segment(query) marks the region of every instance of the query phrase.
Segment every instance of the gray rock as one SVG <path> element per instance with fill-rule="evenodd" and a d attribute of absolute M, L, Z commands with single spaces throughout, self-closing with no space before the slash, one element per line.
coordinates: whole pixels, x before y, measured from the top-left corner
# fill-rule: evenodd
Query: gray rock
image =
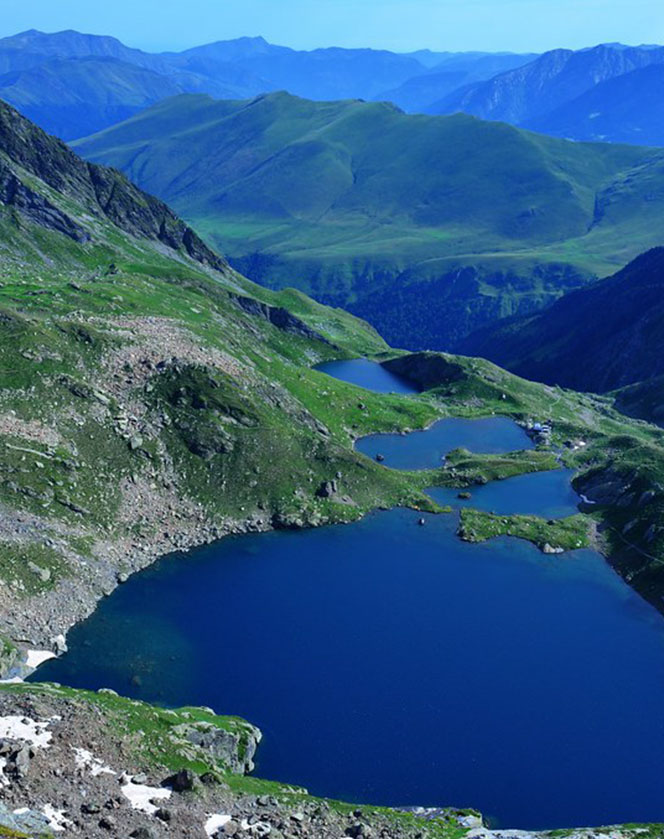
<path fill-rule="evenodd" d="M 322 498 L 328 498 L 332 497 L 338 493 L 338 484 L 336 480 L 326 481 L 322 483 L 317 492 L 317 495 Z"/>
<path fill-rule="evenodd" d="M 194 773 L 188 769 L 183 769 L 166 779 L 162 784 L 162 786 L 171 788 L 175 792 L 180 793 L 190 791 L 194 789 L 196 785 L 197 779 Z"/>
<path fill-rule="evenodd" d="M 130 834 L 130 839 L 157 839 L 156 833 L 149 828 L 145 827 L 139 827 Z"/>

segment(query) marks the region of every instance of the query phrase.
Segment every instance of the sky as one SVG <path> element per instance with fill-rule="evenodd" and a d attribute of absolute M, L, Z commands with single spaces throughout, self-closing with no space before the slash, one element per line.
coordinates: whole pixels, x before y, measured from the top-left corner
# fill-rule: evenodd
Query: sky
<path fill-rule="evenodd" d="M 0 0 L 4 6 L 0 20 L 0 37 L 33 28 L 48 32 L 69 29 L 116 36 L 129 45 L 152 51 L 173 50 L 246 35 L 262 35 L 270 42 L 300 49 L 329 46 L 384 48 L 404 52 L 424 48 L 440 51 L 460 51 L 469 50 L 539 52 L 558 47 L 577 48 L 615 41 L 632 44 L 664 42 L 664 3 L 660 0 L 114 0 L 105 3 L 88 0 L 30 0 L 20 3 L 9 0 Z"/>

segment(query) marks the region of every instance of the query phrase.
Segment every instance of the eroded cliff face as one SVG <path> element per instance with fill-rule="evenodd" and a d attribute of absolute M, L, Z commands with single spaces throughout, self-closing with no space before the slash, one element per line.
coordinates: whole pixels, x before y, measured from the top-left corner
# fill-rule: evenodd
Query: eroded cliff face
<path fill-rule="evenodd" d="M 93 231 L 53 205 L 29 184 L 30 176 L 37 178 L 57 192 L 78 202 L 94 216 L 105 219 L 132 236 L 156 241 L 197 261 L 218 270 L 226 271 L 228 266 L 225 260 L 214 252 L 162 202 L 138 189 L 120 173 L 115 170 L 83 161 L 61 141 L 48 135 L 5 103 L 0 101 L 0 150 L 4 161 L 0 169 L 0 203 L 14 208 L 29 220 L 41 226 L 64 233 L 80 242 L 90 241 Z"/>
<path fill-rule="evenodd" d="M 440 353 L 421 352 L 402 356 L 383 362 L 383 366 L 391 372 L 413 382 L 423 390 L 427 390 L 464 379 L 464 370 L 461 364 Z"/>

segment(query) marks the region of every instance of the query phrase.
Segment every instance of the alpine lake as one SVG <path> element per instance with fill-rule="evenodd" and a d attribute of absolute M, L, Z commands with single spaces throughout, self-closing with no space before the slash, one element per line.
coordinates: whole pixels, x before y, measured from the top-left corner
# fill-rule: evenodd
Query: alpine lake
<path fill-rule="evenodd" d="M 424 527 L 417 526 L 422 513 L 396 509 L 372 514 L 354 525 L 231 537 L 192 552 L 167 556 L 114 591 L 88 620 L 71 630 L 67 655 L 42 665 L 31 678 L 90 689 L 111 688 L 123 694 L 172 707 L 198 704 L 245 717 L 263 730 L 256 775 L 304 786 L 314 794 L 374 805 L 476 807 L 496 826 L 532 829 L 664 820 L 660 771 L 664 744 L 664 620 L 621 580 L 599 554 L 587 549 L 549 557 L 527 542 L 503 537 L 475 546 L 457 538 L 457 515 L 426 515 Z M 356 448 L 371 457 L 381 452 L 387 467 L 416 469 L 439 465 L 446 452 L 462 445 L 475 452 L 505 452 L 533 445 L 513 421 L 494 417 L 482 420 L 442 420 L 426 431 L 364 438 Z M 431 489 L 440 504 L 559 518 L 576 513 L 579 500 L 570 485 L 571 473 L 563 469 L 486 484 L 462 502 L 455 490 Z M 369 389 L 407 393 L 415 388 L 370 361 L 325 364 L 323 371 Z"/>

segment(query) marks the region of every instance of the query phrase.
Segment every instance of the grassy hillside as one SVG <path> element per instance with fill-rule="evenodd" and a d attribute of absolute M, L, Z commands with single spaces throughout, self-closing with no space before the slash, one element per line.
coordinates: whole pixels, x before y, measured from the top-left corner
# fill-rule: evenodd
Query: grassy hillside
<path fill-rule="evenodd" d="M 233 265 L 258 282 L 277 288 L 293 285 L 329 304 L 349 306 L 379 328 L 392 344 L 443 348 L 491 318 L 540 308 L 562 292 L 596 275 L 604 275 L 659 240 L 659 223 L 664 207 L 657 197 L 664 154 L 652 149 L 570 143 L 465 116 L 437 117 L 406 115 L 390 105 L 354 101 L 315 103 L 280 93 L 248 101 L 216 101 L 200 96 L 178 96 L 75 146 L 85 157 L 119 167 L 143 187 L 171 202 L 207 240 L 227 254 Z M 474 267 L 472 295 L 458 268 Z M 400 323 L 395 325 L 392 310 L 397 294 L 401 313 Z M 426 310 L 418 313 L 417 303 L 425 296 Z"/>

